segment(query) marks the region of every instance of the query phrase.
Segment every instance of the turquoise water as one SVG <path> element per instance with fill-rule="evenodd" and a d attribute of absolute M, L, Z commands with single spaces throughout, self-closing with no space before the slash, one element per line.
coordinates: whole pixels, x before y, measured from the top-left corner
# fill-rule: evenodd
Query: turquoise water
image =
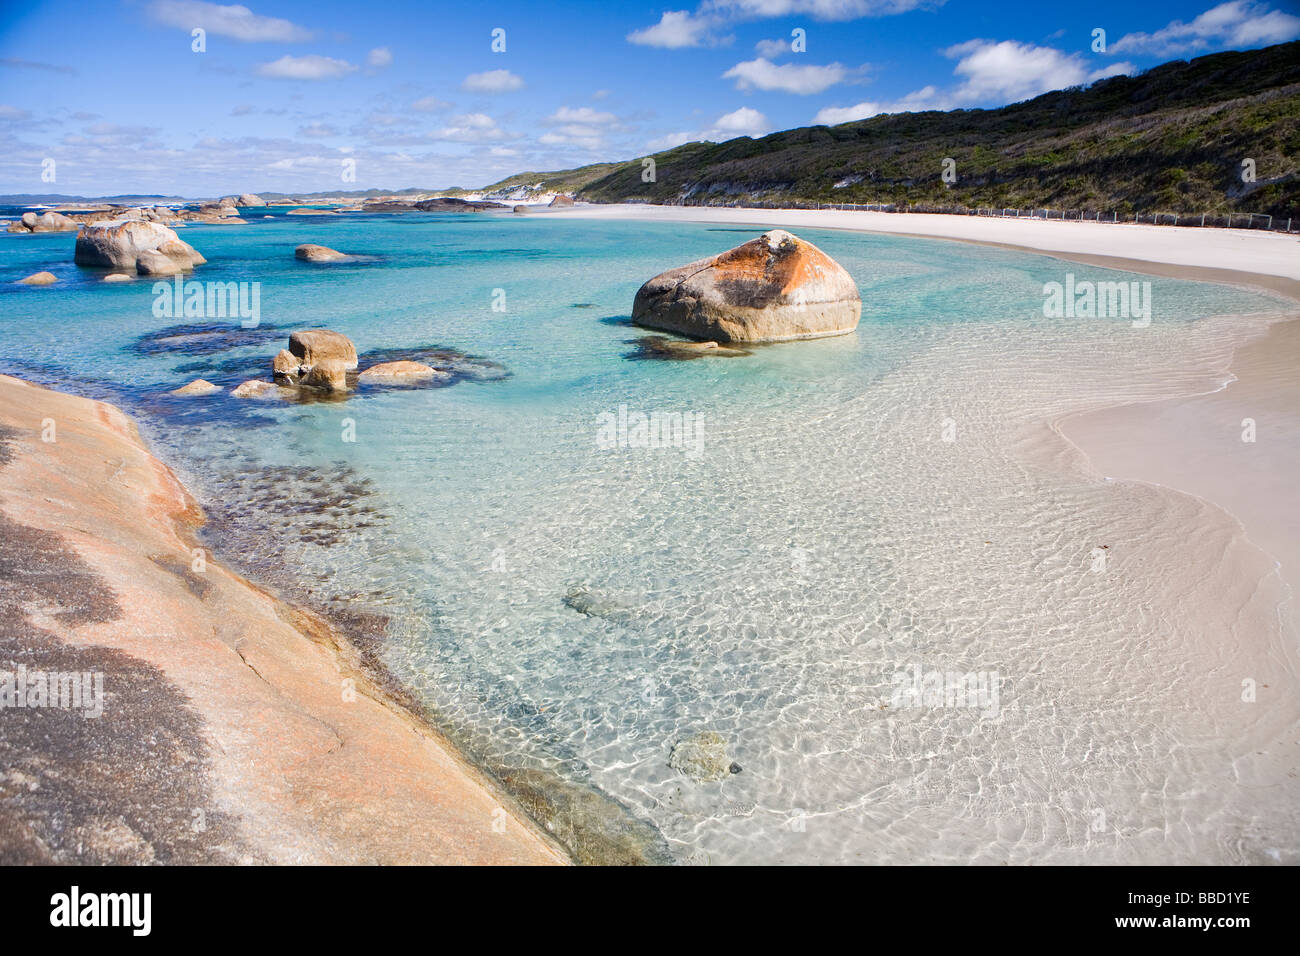
<path fill-rule="evenodd" d="M 863 296 L 863 324 L 853 336 L 761 348 L 742 358 L 669 362 L 641 358 L 627 317 L 636 288 L 656 272 L 739 244 L 760 229 L 491 215 L 255 219 L 248 226 L 183 228 L 180 234 L 209 259 L 194 279 L 260 283 L 261 325 L 240 338 L 155 341 L 149 334 L 187 321 L 154 317 L 152 283 L 102 284 L 71 265 L 72 235 L 0 237 L 1 370 L 122 403 L 215 515 L 210 538 L 241 566 L 308 594 L 325 606 L 388 619 L 374 654 L 490 768 L 543 768 L 605 793 L 656 829 L 679 862 L 1238 861 L 1266 855 L 1293 835 L 1294 816 L 1204 783 L 1228 775 L 1251 728 L 1238 718 L 1208 713 L 1191 685 L 1151 675 L 1241 664 L 1268 647 L 1210 647 L 1236 620 L 1198 621 L 1179 609 L 1227 573 L 1217 566 L 1169 568 L 1168 557 L 1195 514 L 1153 489 L 1107 487 L 1069 464 L 1039 423 L 1076 408 L 1213 386 L 1224 335 L 1279 308 L 1273 299 L 1226 287 L 1125 275 L 1018 253 L 931 241 L 798 229 L 851 272 Z M 291 329 L 323 326 L 348 334 L 363 353 L 438 348 L 464 353 L 466 374 L 446 388 L 360 391 L 344 402 L 306 404 L 165 395 L 196 376 L 229 387 L 268 370 Z M 1151 282 L 1155 316 L 1148 330 L 1121 319 L 1044 319 L 1042 286 L 1066 276 Z M 890 712 L 887 702 L 899 668 L 998 673 L 1002 689 L 997 715 L 950 707 Z M 623 407 L 702 420 L 692 442 L 665 448 L 601 447 L 598 423 Z M 704 729 L 720 733 L 739 772 L 701 783 L 668 766 L 673 744 Z M 295 262 L 293 248 L 314 241 L 364 258 L 325 266 Z M 1104 540 L 1123 574 L 1090 574 L 1091 553 Z M 62 279 L 37 290 L 12 283 L 43 268 Z M 1110 808 L 1111 830 L 1090 830 L 1097 804 Z M 1188 664 L 1189 641 L 1206 655 Z"/>

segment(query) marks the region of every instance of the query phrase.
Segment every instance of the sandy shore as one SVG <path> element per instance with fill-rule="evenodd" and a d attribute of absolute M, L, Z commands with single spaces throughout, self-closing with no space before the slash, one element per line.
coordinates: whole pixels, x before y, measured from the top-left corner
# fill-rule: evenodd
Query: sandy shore
<path fill-rule="evenodd" d="M 545 212 L 563 218 L 632 219 L 838 229 L 967 242 L 1038 253 L 1086 264 L 1188 280 L 1224 283 L 1280 295 L 1278 310 L 1294 319 L 1271 326 L 1263 338 L 1240 342 L 1222 374 L 1224 386 L 1212 392 L 1151 403 L 1121 406 L 1049 423 L 1085 453 L 1096 473 L 1112 480 L 1137 480 L 1196 495 L 1240 521 L 1247 539 L 1275 560 L 1291 591 L 1290 618 L 1300 627 L 1300 510 L 1292 479 L 1300 470 L 1300 276 L 1300 235 L 1235 230 L 830 210 L 781 210 L 631 205 L 580 205 Z M 1241 440 L 1248 419 L 1254 422 L 1256 441 Z"/>
<path fill-rule="evenodd" d="M 279 601 L 197 551 L 192 532 L 204 519 L 198 505 L 167 467 L 149 453 L 129 419 L 114 407 L 0 377 L 0 618 L 0 671 L 48 672 L 102 675 L 102 715 L 87 716 L 92 707 L 7 706 L 0 743 L 0 861 L 7 863 L 222 863 L 555 864 L 567 862 L 566 855 L 442 739 L 390 699 L 367 677 L 348 645 L 318 616 Z"/>

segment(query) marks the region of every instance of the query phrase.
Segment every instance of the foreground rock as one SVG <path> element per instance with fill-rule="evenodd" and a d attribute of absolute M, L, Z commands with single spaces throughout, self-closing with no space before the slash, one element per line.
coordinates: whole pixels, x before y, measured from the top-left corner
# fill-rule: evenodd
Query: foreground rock
<path fill-rule="evenodd" d="M 724 253 L 669 270 L 647 281 L 636 294 L 631 317 L 636 324 L 700 339 L 738 343 L 776 342 L 819 338 L 853 332 L 860 320 L 861 304 L 856 284 L 842 267 L 814 245 L 781 230 L 775 230 Z"/>
<path fill-rule="evenodd" d="M 402 385 L 423 384 L 439 378 L 450 378 L 449 373 L 439 371 L 428 365 L 412 361 L 396 361 L 373 365 L 360 373 L 358 381 L 363 384 L 392 385 Z"/>
<path fill-rule="evenodd" d="M 78 265 L 109 268 L 119 272 L 142 272 L 139 265 L 142 254 L 152 252 L 165 257 L 175 263 L 178 271 L 189 271 L 197 265 L 205 263 L 206 259 L 187 243 L 181 241 L 173 229 L 156 222 L 134 219 L 93 222 L 83 225 L 77 235 L 73 261 Z M 167 269 L 152 257 L 146 257 L 146 269 Z M 172 274 L 164 271 L 145 274 Z"/>
<path fill-rule="evenodd" d="M 300 245 L 295 249 L 295 258 L 302 261 L 313 262 L 323 262 L 343 260 L 350 258 L 348 255 L 322 245 L 308 243 Z"/>
<path fill-rule="evenodd" d="M 419 865 L 564 863 L 565 857 L 494 783 L 470 766 L 435 732 L 413 717 L 367 671 L 349 640 L 318 614 L 280 601 L 207 556 L 202 571 L 193 568 L 203 511 L 170 469 L 148 452 L 130 419 L 112 406 L 41 389 L 0 375 L 0 550 L 7 572 L 0 575 L 0 643 L 6 670 L 101 674 L 103 712 L 93 720 L 81 708 L 11 707 L 3 711 L 0 864 L 296 864 Z M 58 421 L 59 441 L 41 442 L 42 420 Z"/>
<path fill-rule="evenodd" d="M 179 396 L 201 396 L 215 393 L 223 391 L 220 387 L 204 379 L 196 379 L 186 385 L 172 391 L 171 394 Z"/>
<path fill-rule="evenodd" d="M 50 285 L 58 281 L 57 277 L 47 271 L 43 271 L 28 276 L 18 281 L 22 284 L 36 286 Z"/>

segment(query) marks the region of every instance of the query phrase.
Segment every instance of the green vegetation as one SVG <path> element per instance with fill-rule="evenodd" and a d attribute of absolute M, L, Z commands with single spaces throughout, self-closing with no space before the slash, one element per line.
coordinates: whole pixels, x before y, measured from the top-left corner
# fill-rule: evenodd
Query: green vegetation
<path fill-rule="evenodd" d="M 593 202 L 745 203 L 750 202 L 906 203 L 914 207 L 928 205 L 1173 212 L 1249 212 L 1300 218 L 1300 45 L 1299 41 L 1255 51 L 1222 53 L 1167 63 L 1134 77 L 1113 77 L 1087 87 L 1053 92 L 1005 108 L 887 115 L 831 127 L 809 127 L 720 143 L 690 143 L 654 155 L 656 182 L 642 182 L 642 159 L 557 172 L 520 174 L 488 188 L 492 190 L 521 186 L 568 192 Z M 943 158 L 956 160 L 956 184 L 941 181 Z M 1243 183 L 1241 162 L 1253 158 L 1258 182 Z"/>

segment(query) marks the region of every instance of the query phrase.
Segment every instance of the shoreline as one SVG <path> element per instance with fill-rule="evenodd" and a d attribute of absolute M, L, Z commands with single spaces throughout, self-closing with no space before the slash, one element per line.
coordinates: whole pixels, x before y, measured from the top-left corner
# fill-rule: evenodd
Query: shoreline
<path fill-rule="evenodd" d="M 1100 266 L 1201 281 L 1223 282 L 1266 291 L 1300 301 L 1300 279 L 1292 275 L 1274 275 L 1235 269 L 1212 268 L 1176 262 L 1163 262 L 1102 255 L 1086 251 L 1086 243 L 1062 242 L 1060 234 L 1048 235 L 1058 226 L 1083 226 L 1090 229 L 1095 225 L 1088 223 L 1039 223 L 1038 227 L 1049 227 L 1040 234 L 1045 237 L 1041 245 L 1063 245 L 1072 247 L 1064 249 L 1048 249 L 985 239 L 895 231 L 891 234 L 916 238 L 945 239 L 1012 249 Z M 1096 449 L 1105 449 L 1116 444 L 1116 430 L 1122 427 L 1121 423 L 1107 421 L 1085 436 L 1076 426 L 1078 421 L 1094 415 L 1100 416 L 1126 409 L 1140 409 L 1158 405 L 1181 406 L 1205 395 L 1216 395 L 1229 391 L 1244 378 L 1238 374 L 1236 380 L 1213 392 L 1164 399 L 1154 402 L 1111 406 L 1103 409 L 1069 415 L 1060 421 L 1043 421 L 1061 439 L 1083 455 L 1091 464 L 1100 479 L 1105 474 L 1111 474 L 1123 480 L 1144 481 L 1142 475 L 1123 473 L 1111 469 L 1115 466 L 1108 465 L 1104 468 L 1098 463 L 1104 459 Z M 412 715 L 410 711 L 382 690 L 367 684 L 366 697 L 371 697 L 382 706 L 397 709 L 400 719 L 412 722 L 416 734 L 432 737 L 435 744 L 450 752 L 451 763 L 460 764 L 460 771 L 475 785 L 502 803 L 501 788 L 484 769 L 475 767 L 428 722 Z M 357 650 L 338 631 L 334 629 L 317 613 L 299 608 L 291 608 L 289 614 L 295 618 L 293 628 L 298 638 L 315 642 L 319 649 L 326 644 L 333 644 L 328 650 L 338 667 L 353 667 L 365 680 L 364 668 L 357 666 Z M 537 851 L 561 854 L 561 858 L 550 862 L 564 862 L 562 850 L 558 850 L 548 835 L 541 832 L 539 827 L 522 812 L 510 816 L 511 822 L 525 831 L 521 838 L 525 845 L 535 840 L 537 845 L 524 847 L 527 852 Z M 1264 342 L 1278 328 L 1290 327 L 1293 331 L 1300 330 L 1300 321 L 1274 322 L 1262 336 L 1238 343 L 1229 353 L 1233 374 L 1237 374 L 1237 356 L 1255 344 Z M 1253 547 L 1260 547 L 1238 515 L 1223 503 L 1211 497 L 1204 497 L 1176 484 L 1148 481 L 1163 488 L 1200 497 L 1242 524 Z M 741 219 L 725 218 L 705 221 L 733 222 L 748 222 L 754 219 L 769 223 L 786 214 L 778 210 L 734 210 L 721 209 L 712 211 L 719 213 L 753 213 L 754 216 Z M 221 570 L 226 576 L 237 579 L 248 592 L 245 597 L 250 600 L 271 602 L 281 607 L 285 606 L 264 590 L 235 574 Z M 155 459 L 140 444 L 140 450 L 152 459 L 157 467 L 167 473 L 180 490 L 179 494 L 187 501 L 186 509 L 193 508 L 196 512 L 198 507 L 167 467 Z M 803 225 L 866 232 L 878 231 L 862 225 L 826 225 L 816 222 L 810 222 Z M 1192 430 L 1182 430 L 1169 436 L 1172 445 L 1185 445 L 1191 442 Z M 513 860 L 483 859 L 472 859 L 472 851 L 445 862 L 518 862 Z M 259 859 L 255 857 L 229 860 L 231 862 L 292 862 L 286 858 L 271 858 Z M 1280 364 L 1272 373 L 1267 368 L 1254 368 L 1249 374 L 1252 380 L 1262 374 L 1285 374 Z M 412 849 L 419 837 L 429 838 L 431 831 L 427 829 L 417 829 L 406 842 Z M 549 214 L 575 218 L 588 218 L 569 208 Z M 133 427 L 122 413 L 111 406 L 101 406 L 110 416 L 114 413 Z M 357 796 L 365 800 L 363 812 L 371 812 L 369 801 L 373 798 L 358 791 Z M 3 388 L 17 381 L 0 377 L 0 398 L 4 397 Z M 185 587 L 192 590 L 195 585 L 190 576 L 181 575 Z M 6 468 L 0 468 L 0 490 L 6 487 Z M 248 800 L 246 794 L 235 788 L 229 788 L 231 793 L 238 796 L 240 801 Z M 10 410 L 0 402 L 0 423 L 5 422 L 5 413 Z M 819 211 L 815 213 L 796 209 L 789 214 L 823 214 L 832 211 Z M 357 859 L 327 859 L 326 862 L 365 862 Z M 1295 355 L 1300 356 L 1300 338 L 1293 334 L 1292 338 L 1297 344 Z M 889 215 L 885 214 L 839 213 L 840 216 Z M 83 399 L 72 399 L 59 393 L 51 393 L 75 401 L 98 405 Z M 226 806 L 242 807 L 241 802 L 226 800 Z M 329 796 L 315 795 L 314 800 L 330 800 Z M 183 519 L 193 528 L 193 516 Z M 328 793 L 329 781 L 322 783 L 322 789 Z M 674 211 L 682 207 L 656 207 Z M 24 511 L 22 518 L 26 520 L 32 512 Z M 1197 434 L 1195 440 L 1204 440 L 1204 434 Z M 1127 227 L 1150 230 L 1158 227 Z M 296 736 L 289 731 L 285 731 L 285 737 Z M 1293 581 L 1293 609 L 1296 589 Z M 271 843 L 277 850 L 281 849 L 281 844 Z M 394 858 L 398 862 L 409 862 L 404 858 Z M 188 544 L 193 544 L 194 538 L 189 535 Z M 323 633 L 314 632 L 315 627 L 323 629 Z M 951 220 L 958 217 L 933 217 Z M 1295 415 L 1293 421 L 1300 421 L 1300 415 Z M 1273 471 L 1279 475 L 1287 474 L 1282 471 Z M 394 851 L 401 852 L 401 848 L 391 847 Z M 682 221 L 698 221 L 691 217 Z M 644 218 L 663 218 L 658 215 Z M 707 206 L 701 212 L 710 212 Z M 283 739 L 276 746 L 286 743 Z M 1140 460 L 1131 467 L 1140 465 Z M 244 662 L 249 668 L 254 665 Z M 295 741 L 287 740 L 291 746 Z M 513 804 L 501 803 L 508 807 Z"/>
<path fill-rule="evenodd" d="M 1271 323 L 1264 332 L 1229 343 L 1221 387 L 1148 402 L 1120 403 L 1043 422 L 1082 456 L 1098 479 L 1138 481 L 1198 498 L 1237 521 L 1249 541 L 1277 563 L 1291 593 L 1291 620 L 1300 629 L 1300 518 L 1283 477 L 1295 473 L 1300 455 L 1285 453 L 1300 446 L 1300 393 L 1293 372 L 1300 364 L 1300 236 L 1137 225 L 830 210 L 775 210 L 720 207 L 629 206 L 574 206 L 547 212 L 562 218 L 625 219 L 758 225 L 779 221 L 783 224 L 972 244 L 1042 255 L 1086 265 L 1169 278 L 1231 285 L 1271 295 L 1290 317 Z M 1254 472 L 1274 477 L 1273 482 L 1233 481 L 1233 472 L 1207 472 L 1208 457 L 1225 448 L 1225 436 L 1240 445 L 1241 414 L 1235 431 L 1222 433 L 1230 408 L 1244 409 L 1247 395 L 1275 408 L 1270 425 L 1280 437 L 1255 457 Z M 1221 432 L 1211 437 L 1196 418 L 1212 410 Z"/>
<path fill-rule="evenodd" d="M 94 720 L 68 709 L 17 709 L 7 712 L 6 773 L 0 777 L 0 818 L 15 836 L 4 853 L 9 862 L 467 864 L 549 865 L 569 863 L 568 855 L 495 784 L 434 729 L 410 713 L 367 674 L 356 651 L 323 616 L 281 601 L 203 553 L 194 534 L 205 518 L 200 507 L 169 467 L 150 454 L 131 419 L 113 406 L 0 376 L 0 514 L 7 550 L 23 569 L 75 583 L 27 590 L 18 578 L 0 596 L 12 634 L 0 647 L 29 668 L 102 674 L 102 714 Z M 123 786 L 117 751 L 144 748 L 130 766 L 130 784 Z M 83 778 L 108 780 L 101 793 L 86 797 Z M 59 781 L 76 776 L 75 798 Z"/>

